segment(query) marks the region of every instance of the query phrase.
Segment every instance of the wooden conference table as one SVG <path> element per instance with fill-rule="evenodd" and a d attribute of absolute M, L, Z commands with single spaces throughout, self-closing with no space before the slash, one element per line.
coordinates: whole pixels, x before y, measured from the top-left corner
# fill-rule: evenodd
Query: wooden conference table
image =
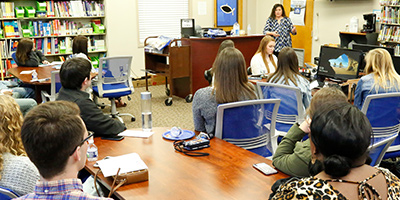
<path fill-rule="evenodd" d="M 42 102 L 41 101 L 41 91 L 44 90 L 49 91 L 51 82 L 50 77 L 51 79 L 51 72 L 56 69 L 51 66 L 47 66 L 43 67 L 17 67 L 9 69 L 8 72 L 14 76 L 15 77 L 19 79 L 25 84 L 27 84 L 34 85 L 35 89 L 35 93 L 36 97 L 35 98 L 38 103 Z M 31 82 L 32 78 L 32 74 L 19 74 L 23 71 L 29 70 L 33 70 L 35 69 L 38 75 L 38 79 L 43 79 L 48 78 L 48 80 L 41 82 Z"/>
<path fill-rule="evenodd" d="M 99 159 L 103 159 L 106 156 L 117 156 L 135 152 L 139 154 L 141 158 L 146 164 L 149 170 L 149 180 L 144 182 L 135 183 L 123 186 L 118 189 L 115 194 L 119 199 L 254 199 L 267 199 L 271 191 L 271 186 L 277 179 L 289 177 L 281 172 L 275 175 L 265 176 L 251 166 L 256 163 L 264 162 L 272 166 L 272 162 L 270 160 L 217 138 L 211 140 L 210 147 L 198 151 L 210 153 L 210 156 L 198 157 L 190 157 L 174 151 L 173 142 L 162 138 L 162 134 L 171 128 L 160 127 L 152 129 L 155 133 L 147 139 L 126 137 L 120 141 L 116 141 L 104 140 L 100 138 L 95 138 L 95 143 L 98 147 Z M 99 169 L 93 167 L 94 162 L 87 162 L 85 167 L 92 175 Z M 104 178 L 101 174 L 100 177 L 101 181 L 109 188 L 112 183 L 112 178 Z"/>

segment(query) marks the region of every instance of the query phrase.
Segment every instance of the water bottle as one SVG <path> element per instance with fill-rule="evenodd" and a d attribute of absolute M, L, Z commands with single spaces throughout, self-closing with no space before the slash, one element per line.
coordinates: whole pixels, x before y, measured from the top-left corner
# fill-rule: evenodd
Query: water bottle
<path fill-rule="evenodd" d="M 35 69 L 32 73 L 32 80 L 34 81 L 38 80 L 38 75 Z"/>
<path fill-rule="evenodd" d="M 152 129 L 152 122 L 151 103 L 151 93 L 147 91 L 145 92 L 141 92 L 141 98 L 142 124 L 142 130 L 145 131 L 151 131 Z"/>
<path fill-rule="evenodd" d="M 250 24 L 248 24 L 247 29 L 247 35 L 251 35 L 251 28 Z"/>
<path fill-rule="evenodd" d="M 238 23 L 239 22 L 235 22 L 233 26 L 234 36 L 239 36 L 240 26 Z"/>
<path fill-rule="evenodd" d="M 96 161 L 98 158 L 98 149 L 96 145 L 95 146 L 93 137 L 88 140 L 89 144 L 87 152 L 87 160 L 90 161 Z"/>

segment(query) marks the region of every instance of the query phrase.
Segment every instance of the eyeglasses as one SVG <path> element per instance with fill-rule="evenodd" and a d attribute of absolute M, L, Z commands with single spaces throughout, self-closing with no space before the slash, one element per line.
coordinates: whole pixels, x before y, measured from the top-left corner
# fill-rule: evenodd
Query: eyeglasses
<path fill-rule="evenodd" d="M 89 131 L 88 130 L 88 135 L 89 133 L 88 137 L 87 137 L 80 142 L 80 144 L 75 147 L 74 148 L 72 152 L 69 154 L 71 155 L 75 152 L 76 148 L 81 146 L 86 142 L 92 137 L 93 137 L 94 133 L 95 132 Z"/>

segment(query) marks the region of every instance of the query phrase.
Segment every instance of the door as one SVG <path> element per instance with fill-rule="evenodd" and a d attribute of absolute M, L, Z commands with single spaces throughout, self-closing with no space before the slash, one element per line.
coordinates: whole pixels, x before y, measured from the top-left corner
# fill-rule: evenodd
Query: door
<path fill-rule="evenodd" d="M 313 20 L 313 16 L 314 0 L 307 0 L 306 3 L 305 24 L 305 26 L 295 26 L 297 30 L 297 35 L 292 36 L 292 47 L 295 48 L 300 48 L 305 50 L 304 61 L 305 63 L 310 62 L 311 62 L 312 44 L 312 36 Z M 287 15 L 289 15 L 291 1 L 289 0 L 283 0 L 283 5 Z"/>

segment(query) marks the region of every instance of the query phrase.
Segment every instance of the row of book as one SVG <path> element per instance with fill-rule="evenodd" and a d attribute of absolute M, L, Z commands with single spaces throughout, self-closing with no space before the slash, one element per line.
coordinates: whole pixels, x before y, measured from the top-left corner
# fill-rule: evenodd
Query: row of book
<path fill-rule="evenodd" d="M 381 22 L 386 23 L 399 23 L 400 21 L 400 7 L 382 7 L 381 12 Z"/>
<path fill-rule="evenodd" d="M 0 16 L 3 18 L 13 18 L 15 17 L 14 10 L 14 2 L 1 2 L 0 5 L 0 12 L 1 10 Z"/>
<path fill-rule="evenodd" d="M 396 5 L 400 5 L 400 0 L 380 0 L 380 2 L 379 2 L 381 6 L 385 6 Z"/>
<path fill-rule="evenodd" d="M 47 17 L 74 17 L 95 16 L 104 16 L 105 12 L 104 11 L 104 4 L 94 1 L 58 1 L 54 2 L 53 0 L 51 1 L 46 1 L 46 5 Z"/>
<path fill-rule="evenodd" d="M 378 36 L 378 41 L 395 42 L 400 42 L 400 27 L 398 26 L 382 26 L 382 27 Z"/>

